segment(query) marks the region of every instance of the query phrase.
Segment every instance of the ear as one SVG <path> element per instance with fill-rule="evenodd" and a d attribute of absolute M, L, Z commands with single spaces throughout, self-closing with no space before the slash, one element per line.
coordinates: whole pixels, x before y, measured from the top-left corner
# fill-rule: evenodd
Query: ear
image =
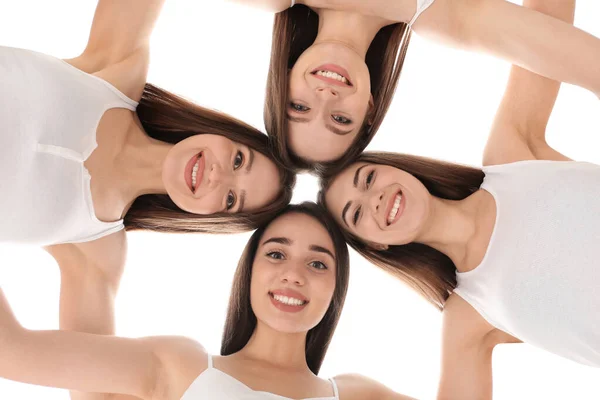
<path fill-rule="evenodd" d="M 374 122 L 374 118 L 375 112 L 374 108 L 375 108 L 373 95 L 371 93 L 369 100 L 367 114 L 367 124 L 371 126 Z"/>
<path fill-rule="evenodd" d="M 389 246 L 384 244 L 381 244 L 373 242 L 367 242 L 367 246 L 374 250 L 379 251 L 385 251 L 389 249 Z"/>

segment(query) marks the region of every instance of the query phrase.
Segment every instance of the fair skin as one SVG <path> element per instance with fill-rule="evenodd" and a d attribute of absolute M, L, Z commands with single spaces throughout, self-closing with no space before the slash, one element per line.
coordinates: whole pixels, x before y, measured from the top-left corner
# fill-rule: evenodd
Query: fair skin
<path fill-rule="evenodd" d="M 276 185 L 259 185 L 266 180 L 276 182 L 280 179 L 275 165 L 261 153 L 219 135 L 196 135 L 173 145 L 149 138 L 135 113 L 126 109 L 114 108 L 105 112 L 98 125 L 96 135 L 98 146 L 84 164 L 91 176 L 91 193 L 96 217 L 102 221 L 115 221 L 123 218 L 136 198 L 145 194 L 168 194 L 179 207 L 191 213 L 208 214 L 219 212 L 233 213 L 258 209 L 272 201 L 277 193 Z M 84 243 L 52 245 L 44 248 L 55 258 L 61 269 L 60 329 L 114 335 L 114 302 L 125 263 L 127 245 L 125 232 L 121 231 L 97 240 Z M 107 81 L 131 99 L 139 101 L 143 92 L 148 68 L 150 36 L 163 4 L 164 0 L 132 1 L 99 0 L 86 49 L 80 56 L 65 61 L 74 67 Z M 191 175 L 189 165 L 194 157 L 204 169 L 197 171 L 195 188 L 190 187 Z M 93 395 L 72 393 L 74 400 L 93 400 Z"/>
<path fill-rule="evenodd" d="M 496 207 L 492 196 L 482 189 L 462 201 L 448 201 L 431 196 L 416 178 L 400 170 L 387 166 L 361 164 L 352 165 L 336 179 L 326 197 L 327 205 L 342 225 L 377 248 L 414 242 L 424 243 L 443 252 L 451 258 L 459 272 L 467 272 L 477 267 L 485 254 L 494 227 Z M 550 147 L 545 141 L 545 130 L 559 90 L 560 83 L 514 66 L 501 104 L 498 110 L 483 157 L 483 165 L 502 164 L 525 160 L 569 161 L 570 159 Z M 492 351 L 497 344 L 521 341 L 493 327 L 462 298 L 453 293 L 445 304 L 443 315 L 442 370 L 438 399 L 490 399 L 492 395 Z M 551 0 L 525 0 L 524 5 L 569 23 L 573 22 L 575 1 Z M 400 191 L 403 195 L 397 212 L 393 214 L 390 203 Z M 358 176 L 356 188 L 354 184 L 354 176 Z"/>
<path fill-rule="evenodd" d="M 253 390 L 273 393 L 292 399 L 333 396 L 332 388 L 329 382 L 314 375 L 307 366 L 304 349 L 307 329 L 316 326 L 328 308 L 335 288 L 336 255 L 331 238 L 323 226 L 310 216 L 290 212 L 271 223 L 261 238 L 254 262 L 250 288 L 253 310 L 257 318 L 257 326 L 247 345 L 239 352 L 229 356 L 214 358 L 214 366 Z M 192 382 L 208 367 L 207 354 L 202 346 L 190 339 L 179 337 L 157 337 L 131 339 L 69 331 L 31 331 L 23 328 L 13 316 L 4 296 L 0 290 L 0 376 L 16 381 L 81 391 L 117 394 L 97 396 L 118 400 L 133 399 L 163 400 L 180 399 Z M 341 400 L 365 399 L 406 400 L 410 398 L 394 392 L 375 381 L 356 375 L 336 376 Z M 282 309 L 272 295 L 279 293 L 308 300 L 297 313 Z M 94 295 L 90 292 L 88 302 L 94 302 Z M 290 226 L 303 228 L 291 230 Z"/>
<path fill-rule="evenodd" d="M 518 6 L 503 0 L 436 0 L 420 17 L 412 27 L 416 33 L 430 39 L 463 49 L 488 53 L 546 77 L 580 86 L 600 95 L 600 40 L 557 18 L 552 18 L 538 11 Z M 335 115 L 327 104 L 350 94 L 350 89 L 339 85 L 311 84 L 314 79 L 303 70 L 294 75 L 295 65 L 290 82 L 290 106 L 293 118 L 300 117 L 295 109 L 306 110 L 303 106 L 309 106 L 310 110 L 305 112 L 313 115 L 307 121 L 290 123 L 290 149 L 297 155 L 309 161 L 328 161 L 341 156 L 351 143 L 350 134 L 340 137 L 326 130 L 322 125 L 326 118 Z M 416 0 L 375 0 L 371 1 L 351 0 L 298 0 L 297 4 L 305 4 L 318 12 L 320 17 L 330 15 L 357 15 L 379 18 L 380 27 L 393 22 L 409 22 L 416 11 Z M 234 0 L 255 5 L 277 12 L 284 10 L 291 5 L 288 0 Z M 367 109 L 368 97 L 355 95 L 356 105 L 361 104 L 361 110 L 354 108 L 352 120 L 360 125 L 364 119 L 363 110 Z M 368 29 L 367 25 L 349 24 L 353 29 L 352 34 L 370 42 L 376 33 Z M 338 56 L 333 60 L 315 53 L 315 60 L 310 64 L 313 68 L 326 63 L 337 63 Z M 307 105 L 295 99 L 295 92 L 299 93 Z M 344 47 L 353 48 L 351 42 L 344 42 Z"/>

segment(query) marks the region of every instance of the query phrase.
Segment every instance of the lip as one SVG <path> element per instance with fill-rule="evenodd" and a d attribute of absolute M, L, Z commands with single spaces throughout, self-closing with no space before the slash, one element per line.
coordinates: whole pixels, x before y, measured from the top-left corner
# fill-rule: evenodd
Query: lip
<path fill-rule="evenodd" d="M 290 289 L 283 289 L 279 290 L 276 290 L 269 292 L 269 297 L 273 305 L 280 310 L 286 312 L 292 313 L 296 313 L 302 311 L 309 304 L 309 300 L 304 296 L 298 292 L 294 290 Z M 291 297 L 307 302 L 300 306 L 288 305 L 281 303 L 274 299 L 274 295 L 286 296 L 287 297 Z"/>
<path fill-rule="evenodd" d="M 405 196 L 401 189 L 395 191 L 388 201 L 388 205 L 385 212 L 384 217 L 384 226 L 390 226 L 398 221 L 404 210 L 405 206 Z M 395 199 L 398 194 L 402 195 L 401 201 L 396 215 L 392 221 L 388 224 L 388 217 L 393 207 Z"/>
<path fill-rule="evenodd" d="M 193 194 L 200 185 L 203 177 L 205 164 L 205 158 L 203 152 L 199 152 L 199 153 L 193 156 L 188 162 L 184 170 L 184 177 L 186 184 Z M 192 185 L 192 172 L 194 166 L 198 160 L 200 160 L 198 169 L 196 177 L 196 185 L 194 188 Z"/>
<path fill-rule="evenodd" d="M 347 87 L 353 87 L 352 80 L 350 79 L 350 75 L 347 70 L 340 66 L 335 64 L 326 64 L 318 67 L 311 71 L 311 75 L 312 75 L 316 78 L 328 83 L 338 86 Z M 318 75 L 317 76 L 317 72 L 322 70 L 327 71 L 334 72 L 344 77 L 349 82 L 346 84 L 337 80 Z"/>

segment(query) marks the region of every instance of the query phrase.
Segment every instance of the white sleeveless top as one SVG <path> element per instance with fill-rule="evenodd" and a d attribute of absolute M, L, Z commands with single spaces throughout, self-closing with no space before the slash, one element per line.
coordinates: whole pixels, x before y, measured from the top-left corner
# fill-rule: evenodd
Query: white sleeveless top
<path fill-rule="evenodd" d="M 96 129 L 104 112 L 112 108 L 124 108 L 134 111 L 138 103 L 128 98 L 107 82 L 73 67 L 62 60 L 28 50 L 0 47 L 0 174 L 0 242 L 24 243 L 38 245 L 91 241 L 123 229 L 123 221 L 106 223 L 98 220 L 94 211 L 90 188 L 90 176 L 83 164 L 96 147 Z"/>
<path fill-rule="evenodd" d="M 292 400 L 292 399 L 271 393 L 262 391 L 255 391 L 236 379 L 222 371 L 214 368 L 213 363 L 212 356 L 208 355 L 208 368 L 197 377 L 184 394 L 181 400 L 202 400 L 206 399 L 215 400 Z M 330 397 L 312 398 L 303 400 L 339 400 L 339 395 L 337 386 L 334 379 L 330 379 L 334 395 Z"/>
<path fill-rule="evenodd" d="M 582 364 L 600 368 L 600 166 L 582 162 L 523 161 L 514 163 L 484 168 L 485 178 L 481 187 L 493 195 L 497 210 L 496 222 L 487 251 L 480 265 L 470 272 L 457 273 L 458 286 L 454 291 L 475 308 L 491 325 L 525 342 Z"/>

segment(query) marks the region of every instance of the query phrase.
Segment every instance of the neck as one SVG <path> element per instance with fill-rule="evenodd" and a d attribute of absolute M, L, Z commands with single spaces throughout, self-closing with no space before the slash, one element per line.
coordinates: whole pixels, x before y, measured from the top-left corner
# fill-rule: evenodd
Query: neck
<path fill-rule="evenodd" d="M 446 200 L 434 197 L 430 209 L 426 224 L 415 241 L 429 246 L 447 255 L 453 262 L 459 272 L 465 272 L 465 261 L 469 254 L 470 245 L 475 241 L 480 231 L 480 221 L 483 215 L 485 208 L 484 200 L 481 195 L 481 189 L 465 199 L 458 201 Z"/>
<path fill-rule="evenodd" d="M 318 9 L 319 21 L 319 27 L 315 44 L 331 42 L 344 44 L 355 51 L 363 58 L 365 58 L 372 41 L 379 30 L 391 22 L 377 17 L 367 16 L 359 13 L 340 11 L 325 9 Z"/>
<path fill-rule="evenodd" d="M 237 356 L 267 365 L 276 367 L 281 370 L 291 370 L 299 372 L 310 372 L 306 359 L 305 347 L 306 345 L 306 333 L 293 333 L 289 334 L 278 332 L 267 326 L 259 321 L 255 330 L 252 336 L 245 347 L 237 353 Z"/>
<path fill-rule="evenodd" d="M 114 161 L 115 184 L 124 203 L 130 205 L 140 195 L 166 193 L 162 178 L 162 166 L 168 152 L 173 145 L 149 137 L 143 129 L 136 117 L 136 123 L 132 125 Z"/>

